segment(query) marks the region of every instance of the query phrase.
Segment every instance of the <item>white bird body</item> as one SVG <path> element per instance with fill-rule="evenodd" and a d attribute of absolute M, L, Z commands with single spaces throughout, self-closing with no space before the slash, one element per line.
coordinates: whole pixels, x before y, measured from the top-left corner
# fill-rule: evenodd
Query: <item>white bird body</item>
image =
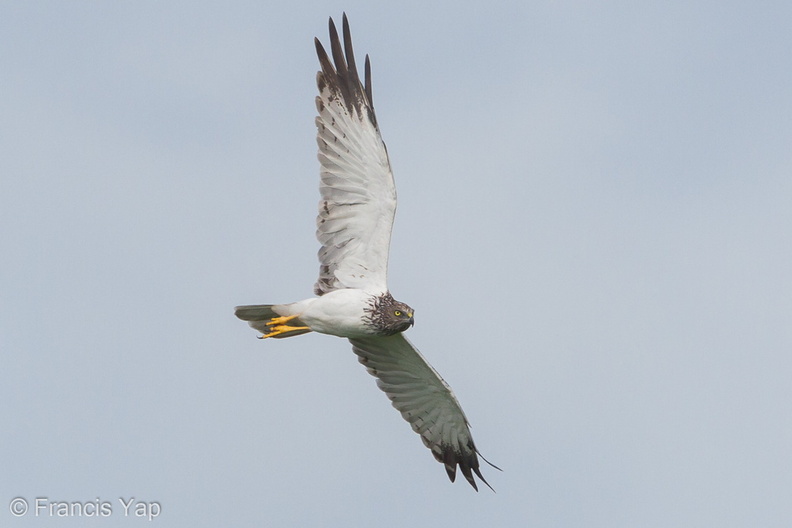
<path fill-rule="evenodd" d="M 311 298 L 289 304 L 272 306 L 274 312 L 282 316 L 297 316 L 300 322 L 315 332 L 346 338 L 352 338 L 376 335 L 374 331 L 361 324 L 364 315 L 360 307 L 366 305 L 372 297 L 380 294 L 358 289 L 341 289 L 329 292 L 319 297 Z"/>

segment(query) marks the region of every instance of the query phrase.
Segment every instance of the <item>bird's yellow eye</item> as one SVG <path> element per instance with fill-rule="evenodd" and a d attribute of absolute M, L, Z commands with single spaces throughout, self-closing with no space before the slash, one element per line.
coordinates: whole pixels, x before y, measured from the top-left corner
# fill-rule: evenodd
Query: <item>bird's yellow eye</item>
<path fill-rule="evenodd" d="M 401 316 L 402 314 L 403 313 L 399 310 L 395 310 L 394 313 L 395 316 Z"/>

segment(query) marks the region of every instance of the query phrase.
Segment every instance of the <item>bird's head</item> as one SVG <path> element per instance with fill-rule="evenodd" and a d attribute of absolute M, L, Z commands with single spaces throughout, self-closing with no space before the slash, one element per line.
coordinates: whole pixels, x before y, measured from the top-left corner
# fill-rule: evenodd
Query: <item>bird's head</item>
<path fill-rule="evenodd" d="M 414 310 L 404 303 L 395 300 L 392 305 L 388 306 L 384 315 L 385 322 L 389 331 L 396 333 L 405 331 L 414 324 Z"/>
<path fill-rule="evenodd" d="M 369 315 L 369 323 L 374 329 L 376 334 L 385 336 L 389 335 L 393 335 L 404 331 L 414 324 L 414 310 L 407 304 L 394 300 L 388 291 L 383 294 L 372 298 L 370 307 L 367 311 Z"/>

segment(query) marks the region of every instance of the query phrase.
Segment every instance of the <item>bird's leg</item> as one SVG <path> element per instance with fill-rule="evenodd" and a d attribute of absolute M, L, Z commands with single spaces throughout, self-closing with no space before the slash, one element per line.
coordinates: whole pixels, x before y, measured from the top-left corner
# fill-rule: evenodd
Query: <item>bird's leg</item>
<path fill-rule="evenodd" d="M 299 314 L 296 315 L 286 316 L 272 318 L 266 325 L 270 328 L 270 332 L 259 337 L 261 339 L 273 337 L 289 332 L 300 330 L 310 330 L 310 328 L 306 326 L 291 326 L 284 324 L 298 317 Z"/>
<path fill-rule="evenodd" d="M 275 317 L 265 324 L 268 326 L 278 325 L 282 325 L 298 317 L 298 315 L 287 316 Z"/>

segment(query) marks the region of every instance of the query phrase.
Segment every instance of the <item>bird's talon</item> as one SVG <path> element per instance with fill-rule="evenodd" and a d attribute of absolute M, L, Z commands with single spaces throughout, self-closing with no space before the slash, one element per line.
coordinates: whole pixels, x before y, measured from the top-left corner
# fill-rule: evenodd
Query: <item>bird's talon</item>
<path fill-rule="evenodd" d="M 289 332 L 301 330 L 310 330 L 310 328 L 306 326 L 301 326 L 297 327 L 281 324 L 277 321 L 273 320 L 273 321 L 266 324 L 268 325 L 275 324 L 276 326 L 271 327 L 269 333 L 257 337 L 260 339 L 264 339 L 268 338 L 273 337 Z M 297 316 L 291 316 L 287 318 L 276 318 L 279 319 L 286 319 L 290 320 L 295 318 Z"/>

